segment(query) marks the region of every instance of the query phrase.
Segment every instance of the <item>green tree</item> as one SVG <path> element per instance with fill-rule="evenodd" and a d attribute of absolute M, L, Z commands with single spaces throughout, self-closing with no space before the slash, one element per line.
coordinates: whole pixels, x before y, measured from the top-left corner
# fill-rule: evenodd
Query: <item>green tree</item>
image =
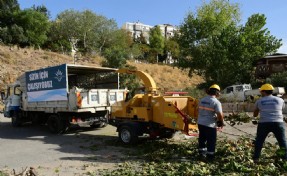
<path fill-rule="evenodd" d="M 165 48 L 164 48 L 166 55 L 169 52 L 173 58 L 174 59 L 178 59 L 178 58 L 180 54 L 180 47 L 176 40 L 172 39 L 167 39 L 165 42 Z"/>
<path fill-rule="evenodd" d="M 88 10 L 81 12 L 73 10 L 66 10 L 58 15 L 53 25 L 51 33 L 53 36 L 53 40 L 57 40 L 55 37 L 58 35 L 60 36 L 58 40 L 61 41 L 65 40 L 69 41 L 72 39 L 78 39 L 77 46 L 81 52 L 86 53 L 93 51 L 100 53 L 110 46 L 112 45 L 114 31 L 118 30 L 117 28 L 116 21 L 108 19 L 104 16 L 98 15 Z"/>
<path fill-rule="evenodd" d="M 20 8 L 17 0 L 0 0 L 0 27 L 9 27 L 15 24 L 15 12 L 16 14 L 19 10 L 20 12 Z"/>
<path fill-rule="evenodd" d="M 134 59 L 142 61 L 146 60 L 147 57 L 149 52 L 150 52 L 150 46 L 149 46 L 146 38 L 143 34 L 142 32 L 140 35 L 140 37 L 134 39 L 134 42 L 132 46 L 132 54 Z"/>
<path fill-rule="evenodd" d="M 41 6 L 37 6 L 33 5 L 32 8 L 34 10 L 42 13 L 48 18 L 50 18 L 51 14 L 50 16 L 50 11 L 48 10 L 46 6 L 42 5 Z"/>
<path fill-rule="evenodd" d="M 16 35 L 16 36 L 10 33 L 14 33 L 16 29 L 16 28 L 22 30 L 16 23 L 15 18 L 16 18 L 16 14 L 20 11 L 20 8 L 18 3 L 17 0 L 0 0 L 0 42 L 2 42 L 6 44 L 10 44 L 17 40 L 18 38 L 19 39 L 22 34 Z M 17 39 L 13 39 L 16 37 Z"/>
<path fill-rule="evenodd" d="M 70 53 L 72 48 L 72 39 L 77 39 L 77 41 L 80 37 L 80 30 L 78 26 L 80 26 L 80 12 L 73 10 L 67 10 L 57 15 L 56 19 L 53 21 L 51 21 L 51 26 L 49 31 L 48 32 L 48 39 L 46 43 L 45 42 L 45 47 L 53 51 L 65 53 Z"/>
<path fill-rule="evenodd" d="M 116 68 L 122 68 L 126 65 L 126 61 L 130 54 L 132 42 L 131 39 L 126 31 L 122 30 L 117 30 L 112 34 L 113 38 L 111 38 L 112 42 L 110 44 L 108 48 L 107 47 L 103 53 L 103 55 L 107 60 L 103 62 L 103 66 L 111 67 Z"/>
<path fill-rule="evenodd" d="M 117 28 L 116 22 L 113 20 L 108 19 L 105 17 L 86 10 L 86 11 L 82 12 L 80 18 L 80 25 L 79 25 L 81 33 L 80 39 L 85 52 L 96 51 L 100 53 L 107 47 L 110 46 L 114 36 L 113 35 Z"/>
<path fill-rule="evenodd" d="M 270 76 L 270 77 L 272 85 L 276 87 L 287 87 L 286 84 L 287 86 L 287 71 L 279 73 L 275 73 Z"/>
<path fill-rule="evenodd" d="M 122 68 L 126 64 L 126 60 L 127 54 L 121 47 L 117 46 L 114 46 L 110 48 L 105 49 L 104 55 L 106 59 L 102 64 L 102 66 L 107 67 L 118 68 Z"/>
<path fill-rule="evenodd" d="M 56 20 L 51 22 L 51 26 L 50 29 L 47 34 L 48 38 L 44 45 L 45 48 L 56 52 L 67 53 L 69 53 L 71 50 L 71 45 L 66 35 L 64 35 L 61 31 L 61 25 L 59 21 L 60 20 Z"/>
<path fill-rule="evenodd" d="M 179 66 L 183 68 L 188 68 L 191 76 L 193 72 L 203 76 L 208 83 L 215 82 L 222 86 L 226 86 L 238 82 L 250 82 L 253 69 L 252 64 L 254 61 L 268 54 L 275 52 L 281 45 L 281 41 L 272 36 L 267 28 L 263 28 L 266 23 L 266 19 L 264 15 L 255 14 L 248 18 L 248 20 L 245 25 L 239 25 L 240 13 L 238 4 L 232 4 L 225 0 L 212 0 L 209 4 L 205 4 L 201 7 L 197 9 L 197 14 L 189 13 L 180 27 L 180 34 L 177 39 L 178 42 L 181 48 L 181 57 L 179 61 Z"/>
<path fill-rule="evenodd" d="M 149 39 L 151 51 L 151 53 L 150 51 L 151 57 L 156 57 L 156 58 L 158 62 L 158 56 L 159 54 L 163 54 L 164 48 L 164 38 L 161 32 L 161 30 L 159 26 L 156 26 L 150 30 L 150 35 Z"/>
<path fill-rule="evenodd" d="M 32 9 L 26 9 L 22 11 L 20 11 L 17 15 L 17 24 L 23 28 L 25 36 L 27 37 L 27 42 L 21 44 L 23 45 L 27 45 L 32 46 L 39 47 L 43 44 L 44 44 L 47 39 L 47 33 L 49 29 L 50 25 L 50 23 L 48 19 L 43 13 L 36 11 Z"/>
<path fill-rule="evenodd" d="M 9 33 L 11 37 L 11 40 L 8 42 L 15 45 L 20 45 L 18 44 L 23 43 L 27 42 L 28 38 L 25 36 L 24 29 L 20 26 L 19 26 L 16 24 L 15 24 L 11 26 Z"/>

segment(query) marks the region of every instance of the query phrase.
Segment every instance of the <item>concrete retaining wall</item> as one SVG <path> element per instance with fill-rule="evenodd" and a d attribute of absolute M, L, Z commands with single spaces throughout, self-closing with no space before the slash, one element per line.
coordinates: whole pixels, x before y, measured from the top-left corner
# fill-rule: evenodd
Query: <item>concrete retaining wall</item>
<path fill-rule="evenodd" d="M 254 104 L 255 103 L 242 102 L 238 102 L 240 103 L 222 103 L 223 112 L 227 113 L 230 112 L 244 112 L 242 111 L 247 112 L 253 112 L 255 107 Z M 283 110 L 283 113 L 286 114 L 287 112 L 287 108 L 286 106 Z"/>
<path fill-rule="evenodd" d="M 248 112 L 253 112 L 255 105 L 254 107 L 254 103 L 240 102 L 238 103 L 222 103 L 222 107 L 224 112 L 243 112 L 241 111 Z"/>

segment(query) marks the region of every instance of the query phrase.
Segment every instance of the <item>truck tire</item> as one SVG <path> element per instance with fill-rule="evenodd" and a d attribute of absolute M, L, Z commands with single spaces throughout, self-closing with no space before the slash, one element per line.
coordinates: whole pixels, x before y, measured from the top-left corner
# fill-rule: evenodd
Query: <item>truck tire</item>
<path fill-rule="evenodd" d="M 118 134 L 121 141 L 122 142 L 125 144 L 136 144 L 138 141 L 138 136 L 135 131 L 132 127 L 127 125 L 124 125 L 120 127 L 118 131 L 120 132 Z"/>
<path fill-rule="evenodd" d="M 51 132 L 55 134 L 60 134 L 65 132 L 67 127 L 62 119 L 57 115 L 52 115 L 50 116 L 49 117 L 47 122 L 48 126 L 48 127 L 50 131 Z"/>
<path fill-rule="evenodd" d="M 21 112 L 14 112 L 12 118 L 11 117 L 11 122 L 13 127 L 20 127 L 22 125 L 22 121 Z"/>

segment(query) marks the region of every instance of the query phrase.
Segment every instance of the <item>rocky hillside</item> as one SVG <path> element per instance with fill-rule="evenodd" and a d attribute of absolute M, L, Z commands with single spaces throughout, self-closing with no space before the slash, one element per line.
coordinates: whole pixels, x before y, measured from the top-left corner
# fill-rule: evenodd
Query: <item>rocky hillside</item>
<path fill-rule="evenodd" d="M 45 67 L 50 66 L 66 63 L 73 64 L 73 60 L 71 56 L 56 53 L 42 50 L 37 50 L 26 48 L 9 47 L 0 45 L 0 89 L 3 90 L 6 84 L 12 82 L 20 75 L 27 71 Z M 204 81 L 198 76 L 194 76 L 191 80 L 185 71 L 165 65 L 150 64 L 129 62 L 129 64 L 135 66 L 139 70 L 144 71 L 148 73 L 153 77 L 155 81 L 162 90 L 176 90 L 194 86 Z M 99 66 L 103 58 L 96 57 L 98 58 L 82 58 L 76 63 L 83 65 L 92 65 Z"/>

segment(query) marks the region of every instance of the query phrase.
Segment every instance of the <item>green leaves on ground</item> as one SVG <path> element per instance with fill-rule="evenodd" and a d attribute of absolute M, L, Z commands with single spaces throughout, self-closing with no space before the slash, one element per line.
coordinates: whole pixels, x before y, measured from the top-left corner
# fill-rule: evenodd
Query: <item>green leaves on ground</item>
<path fill-rule="evenodd" d="M 261 159 L 259 163 L 254 163 L 252 159 L 253 149 L 253 140 L 246 138 L 241 138 L 237 140 L 220 139 L 217 143 L 217 154 L 214 161 L 209 161 L 206 159 L 201 159 L 197 151 L 197 140 L 185 140 L 181 142 L 158 140 L 160 141 L 148 141 L 136 146 L 134 152 L 128 155 L 137 155 L 139 159 L 127 162 L 118 166 L 119 167 L 111 171 L 105 170 L 101 171 L 101 175 L 155 175 L 159 176 L 168 175 L 267 175 L 281 175 L 287 172 L 287 162 L 282 160 L 276 153 L 280 153 L 276 144 L 266 143 L 263 149 Z"/>

